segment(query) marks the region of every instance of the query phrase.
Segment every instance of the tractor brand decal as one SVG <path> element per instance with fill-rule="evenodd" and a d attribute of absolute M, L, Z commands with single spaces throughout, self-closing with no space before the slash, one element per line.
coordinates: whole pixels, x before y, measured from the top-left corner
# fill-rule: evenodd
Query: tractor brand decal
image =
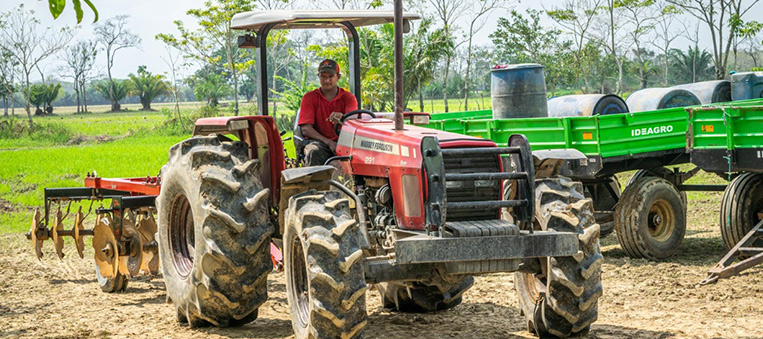
<path fill-rule="evenodd" d="M 636 136 L 643 136 L 656 134 L 660 134 L 669 133 L 673 132 L 673 125 L 667 125 L 665 126 L 648 127 L 644 128 L 636 129 L 631 130 L 631 135 L 635 137 Z"/>
<path fill-rule="evenodd" d="M 397 144 L 381 141 L 359 136 L 356 136 L 354 143 L 355 148 L 363 149 L 388 154 L 399 155 L 400 152 L 399 145 Z"/>

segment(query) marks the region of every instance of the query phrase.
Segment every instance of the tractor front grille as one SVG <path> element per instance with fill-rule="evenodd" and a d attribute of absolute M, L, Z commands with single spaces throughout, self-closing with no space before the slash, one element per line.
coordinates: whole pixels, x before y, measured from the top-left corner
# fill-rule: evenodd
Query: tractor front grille
<path fill-rule="evenodd" d="M 468 202 L 501 200 L 501 185 L 500 180 L 475 180 L 473 181 L 446 181 L 446 194 L 448 203 L 455 202 Z M 492 154 L 476 154 L 472 155 L 443 155 L 445 174 L 456 174 L 487 173 L 500 172 L 498 155 Z M 485 208 L 481 209 L 469 208 L 457 208 L 449 207 L 447 211 L 446 221 L 455 221 L 484 220 L 495 219 L 499 216 L 499 208 Z"/>

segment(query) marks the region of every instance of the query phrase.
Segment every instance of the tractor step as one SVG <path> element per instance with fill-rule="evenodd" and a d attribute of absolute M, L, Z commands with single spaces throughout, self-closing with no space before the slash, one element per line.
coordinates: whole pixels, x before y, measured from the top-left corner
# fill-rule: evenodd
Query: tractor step
<path fill-rule="evenodd" d="M 492 236 L 498 236 L 515 235 L 519 234 L 519 228 L 512 223 L 506 220 L 501 219 L 499 220 L 470 221 L 446 222 L 444 226 L 441 229 L 442 236 L 447 238 L 452 237 L 469 237 Z"/>

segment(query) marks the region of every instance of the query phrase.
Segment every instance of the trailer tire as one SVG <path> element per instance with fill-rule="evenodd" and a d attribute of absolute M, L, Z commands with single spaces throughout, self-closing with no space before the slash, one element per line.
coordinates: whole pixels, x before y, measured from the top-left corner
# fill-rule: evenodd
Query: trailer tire
<path fill-rule="evenodd" d="M 242 325 L 256 319 L 259 306 L 267 300 L 267 277 L 272 268 L 269 252 L 269 244 L 274 228 L 269 219 L 269 190 L 263 189 L 258 173 L 259 161 L 249 158 L 248 144 L 235 142 L 223 137 L 193 137 L 170 148 L 168 163 L 161 170 L 162 185 L 160 194 L 157 199 L 159 251 L 168 300 L 174 304 L 179 322 L 186 322 L 192 327 L 213 325 L 222 327 Z"/>
<path fill-rule="evenodd" d="M 362 236 L 357 222 L 350 212 L 349 200 L 337 191 L 318 192 L 313 190 L 291 197 L 285 217 L 287 221 L 284 237 L 284 266 L 286 270 L 286 281 L 287 297 L 291 312 L 292 325 L 297 339 L 306 339 L 361 338 L 367 322 L 366 303 L 366 295 L 367 287 L 364 274 L 363 261 L 364 254 L 359 244 L 359 240 Z"/>
<path fill-rule="evenodd" d="M 474 279 L 471 275 L 454 277 L 440 278 L 432 282 L 414 282 L 409 285 L 404 285 L 393 283 L 383 283 L 377 284 L 377 289 L 382 297 L 383 307 L 402 312 L 420 313 L 423 312 L 432 312 L 449 309 L 461 304 L 463 295 L 474 283 Z"/>
<path fill-rule="evenodd" d="M 720 214 L 720 225 L 722 238 L 727 249 L 732 249 L 760 221 L 759 213 L 763 213 L 763 174 L 759 173 L 744 173 L 732 180 L 725 191 L 722 198 Z M 763 246 L 763 241 L 759 240 L 753 245 L 758 246 Z"/>
<path fill-rule="evenodd" d="M 626 190 L 630 186 L 634 184 L 638 179 L 645 177 L 656 177 L 653 173 L 648 170 L 640 169 L 642 170 L 638 170 L 631 176 L 626 184 Z M 687 196 L 685 191 L 679 191 L 683 204 L 683 209 L 685 210 L 687 209 L 688 201 Z M 669 176 L 673 173 L 668 169 L 664 167 L 656 168 L 651 171 L 656 171 L 661 173 L 664 175 Z"/>
<path fill-rule="evenodd" d="M 592 201 L 583 196 L 583 185 L 562 177 L 535 180 L 536 206 L 536 220 L 539 228 L 545 230 L 577 233 L 581 250 L 574 256 L 540 258 L 540 272 L 532 273 L 515 273 L 514 279 L 519 301 L 521 313 L 525 316 L 528 330 L 537 334 L 541 337 L 551 336 L 564 337 L 583 335 L 589 331 L 591 325 L 598 317 L 598 299 L 602 296 L 601 269 L 603 258 L 599 246 L 599 225 L 595 223 Z"/>
<path fill-rule="evenodd" d="M 96 279 L 99 285 L 103 292 L 110 293 L 124 292 L 128 284 L 128 278 L 121 273 L 117 272 L 116 276 L 112 278 L 108 278 L 104 277 L 100 274 L 100 270 L 97 264 L 95 267 Z"/>
<path fill-rule="evenodd" d="M 673 184 L 662 178 L 647 176 L 637 180 L 625 190 L 615 212 L 615 223 L 616 231 L 621 248 L 632 258 L 644 258 L 652 260 L 662 260 L 674 255 L 680 246 L 685 234 L 686 226 L 686 210 L 681 196 Z"/>

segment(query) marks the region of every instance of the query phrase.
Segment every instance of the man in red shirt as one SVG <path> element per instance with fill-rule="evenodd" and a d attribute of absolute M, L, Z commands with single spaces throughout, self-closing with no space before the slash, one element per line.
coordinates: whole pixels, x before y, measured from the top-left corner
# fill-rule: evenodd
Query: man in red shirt
<path fill-rule="evenodd" d="M 335 60 L 327 59 L 319 63 L 319 72 L 320 88 L 309 92 L 303 96 L 300 109 L 299 124 L 303 136 L 308 140 L 304 148 L 306 166 L 312 166 L 323 165 L 327 159 L 335 155 L 338 136 L 333 127 L 338 123 L 343 114 L 358 109 L 358 102 L 353 94 L 337 86 L 338 82 L 341 76 L 339 67 Z"/>

